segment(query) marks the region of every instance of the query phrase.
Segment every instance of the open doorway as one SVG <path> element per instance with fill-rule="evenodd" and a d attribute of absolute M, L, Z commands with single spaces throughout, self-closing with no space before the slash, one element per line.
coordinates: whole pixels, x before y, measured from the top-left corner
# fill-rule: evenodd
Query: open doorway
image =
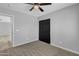
<path fill-rule="evenodd" d="M 2 15 L 0 15 L 0 51 L 7 49 L 11 47 L 12 47 L 12 30 L 13 32 L 12 27 L 12 23 L 13 25 L 11 17 Z"/>

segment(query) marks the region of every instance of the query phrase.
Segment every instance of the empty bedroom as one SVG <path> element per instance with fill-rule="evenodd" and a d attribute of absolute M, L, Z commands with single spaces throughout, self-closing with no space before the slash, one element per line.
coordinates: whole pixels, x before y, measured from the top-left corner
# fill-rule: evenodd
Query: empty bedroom
<path fill-rule="evenodd" d="M 78 47 L 79 43 L 79 3 L 0 3 L 0 56 L 79 56 L 79 45 Z"/>

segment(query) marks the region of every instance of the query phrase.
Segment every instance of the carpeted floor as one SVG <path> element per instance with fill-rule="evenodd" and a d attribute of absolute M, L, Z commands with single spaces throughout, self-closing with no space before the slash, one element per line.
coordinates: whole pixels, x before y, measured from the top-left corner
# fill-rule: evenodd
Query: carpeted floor
<path fill-rule="evenodd" d="M 37 41 L 33 42 L 19 46 L 14 48 L 10 48 L 6 50 L 0 52 L 0 55 L 3 56 L 78 56 L 78 55 L 64 50 L 50 45 L 40 41 Z"/>

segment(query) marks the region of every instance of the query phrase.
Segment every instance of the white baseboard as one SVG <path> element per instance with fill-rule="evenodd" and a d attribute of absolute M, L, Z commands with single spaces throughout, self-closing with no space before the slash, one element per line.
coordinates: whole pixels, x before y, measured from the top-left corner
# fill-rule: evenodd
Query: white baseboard
<path fill-rule="evenodd" d="M 36 41 L 38 40 L 30 40 L 32 41 L 24 42 L 20 44 L 13 45 L 13 47 L 16 47 L 22 45 L 29 43 Z"/>
<path fill-rule="evenodd" d="M 64 50 L 69 51 L 71 52 L 79 55 L 79 52 L 74 51 L 63 47 L 53 44 L 50 45 L 60 48 Z"/>

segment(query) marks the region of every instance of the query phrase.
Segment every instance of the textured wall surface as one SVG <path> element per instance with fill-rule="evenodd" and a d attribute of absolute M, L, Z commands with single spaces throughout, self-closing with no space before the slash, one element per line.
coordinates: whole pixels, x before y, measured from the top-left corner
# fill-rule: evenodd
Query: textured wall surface
<path fill-rule="evenodd" d="M 5 14 L 15 17 L 13 18 L 14 20 L 14 31 L 13 35 L 14 33 L 13 46 L 16 46 L 28 43 L 34 41 L 38 40 L 38 25 L 37 18 L 26 14 L 21 13 L 11 10 L 9 9 L 11 8 L 3 7 L 0 6 L 0 15 Z M 12 20 L 12 19 L 11 18 L 11 20 Z"/>
<path fill-rule="evenodd" d="M 74 5 L 60 10 L 53 13 L 52 13 L 42 16 L 37 19 L 42 20 L 49 18 L 51 19 L 51 45 L 54 45 L 68 49 L 76 52 L 79 52 L 79 45 L 78 47 L 79 43 L 79 4 Z"/>

